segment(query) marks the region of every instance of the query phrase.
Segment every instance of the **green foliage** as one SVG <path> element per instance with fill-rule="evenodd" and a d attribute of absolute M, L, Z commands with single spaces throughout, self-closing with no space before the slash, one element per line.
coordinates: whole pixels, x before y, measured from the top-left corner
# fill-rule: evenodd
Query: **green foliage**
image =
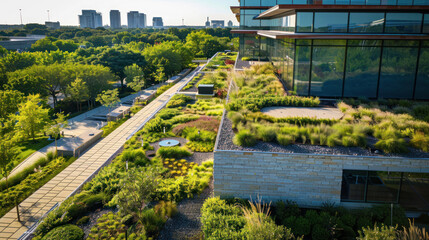
<path fill-rule="evenodd" d="M 84 235 L 84 231 L 75 225 L 65 225 L 53 229 L 42 239 L 45 240 L 55 240 L 59 239 L 74 240 L 79 240 L 83 239 Z"/>
<path fill-rule="evenodd" d="M 405 153 L 409 151 L 407 147 L 408 145 L 404 139 L 398 138 L 390 138 L 388 139 L 382 139 L 378 141 L 375 145 L 375 147 L 382 150 L 387 153 Z"/>
<path fill-rule="evenodd" d="M 163 120 L 168 120 L 174 117 L 182 114 L 181 111 L 175 108 L 174 109 L 164 108 L 157 114 L 157 117 L 161 118 Z"/>
<path fill-rule="evenodd" d="M 428 152 L 429 150 L 429 136 L 425 136 L 425 134 L 420 132 L 416 132 L 415 135 L 414 133 L 410 142 L 412 146 L 418 149 L 420 149 L 426 152 Z"/>
<path fill-rule="evenodd" d="M 256 143 L 256 139 L 255 137 L 250 131 L 246 130 L 241 130 L 234 136 L 233 140 L 234 144 L 238 145 L 239 146 L 243 146 L 250 147 L 255 145 Z"/>
<path fill-rule="evenodd" d="M 125 239 L 125 235 L 126 227 L 125 225 L 121 223 L 121 218 L 119 214 L 114 214 L 111 212 L 107 213 L 109 214 L 105 214 L 100 217 L 97 221 L 96 225 L 92 227 L 87 239 L 121 239 Z M 147 238 L 142 238 L 145 239 Z"/>
<path fill-rule="evenodd" d="M 2 103 L 0 106 L 0 120 L 9 118 L 9 115 L 17 112 L 19 104 L 24 100 L 23 98 L 23 94 L 20 92 L 15 90 L 0 90 L 0 102 Z M 1 89 L 1 85 L 0 88 Z"/>
<path fill-rule="evenodd" d="M 102 137 L 106 137 L 115 130 L 129 119 L 129 117 L 125 117 L 117 121 L 112 121 L 108 122 L 106 126 L 102 127 L 101 130 L 103 130 L 103 134 Z"/>
<path fill-rule="evenodd" d="M 168 108 L 177 108 L 177 107 L 185 105 L 188 102 L 192 100 L 192 98 L 183 94 L 177 94 L 173 96 L 166 106 Z"/>
<path fill-rule="evenodd" d="M 185 91 L 195 86 L 196 83 L 200 81 L 202 76 L 204 75 L 201 74 L 199 74 L 193 78 L 182 90 Z"/>
<path fill-rule="evenodd" d="M 143 167 L 144 167 L 151 163 L 150 162 L 146 155 L 144 151 L 140 149 L 136 150 L 125 150 L 121 155 L 121 161 L 124 162 L 134 163 L 136 166 Z"/>
<path fill-rule="evenodd" d="M 89 216 L 85 216 L 81 218 L 75 223 L 78 225 L 83 225 L 87 224 L 90 220 L 90 217 Z"/>
<path fill-rule="evenodd" d="M 277 137 L 277 142 L 281 145 L 286 146 L 294 143 L 294 140 L 292 136 L 282 134 L 278 134 Z"/>
<path fill-rule="evenodd" d="M 182 135 L 182 132 L 187 128 L 195 128 L 202 131 L 207 131 L 217 133 L 219 126 L 220 122 L 218 119 L 211 117 L 201 116 L 203 117 L 199 117 L 199 119 L 181 124 L 173 128 L 172 132 L 177 135 Z"/>
<path fill-rule="evenodd" d="M 187 127 L 182 131 L 181 135 L 190 141 L 199 142 L 207 142 L 212 143 L 215 141 L 217 134 L 210 131 L 200 130 L 194 127 Z"/>
<path fill-rule="evenodd" d="M 283 97 L 274 97 L 254 98 L 250 98 L 234 99 L 229 102 L 226 107 L 230 111 L 237 111 L 241 109 L 246 109 L 251 111 L 256 112 L 260 110 L 265 107 L 278 106 L 285 106 L 308 107 L 316 107 L 320 104 L 320 100 L 317 98 L 309 98 L 293 96 L 287 96 Z"/>
<path fill-rule="evenodd" d="M 176 158 L 174 159 L 186 157 L 191 155 L 191 154 L 185 147 L 181 147 L 175 146 L 177 147 L 160 147 L 157 152 L 157 156 L 158 156 L 164 159 L 169 158 Z"/>
<path fill-rule="evenodd" d="M 269 142 L 274 141 L 277 139 L 277 135 L 278 129 L 274 127 L 270 127 L 262 126 L 258 129 L 258 138 L 266 142 Z"/>
<path fill-rule="evenodd" d="M 112 107 L 119 103 L 120 101 L 119 96 L 118 98 L 119 93 L 118 89 L 114 89 L 112 90 L 108 90 L 104 91 L 100 94 L 97 96 L 96 100 L 104 106 L 108 107 Z"/>
<path fill-rule="evenodd" d="M 368 228 L 363 228 L 362 231 L 359 231 L 359 235 L 358 240 L 365 240 L 369 239 L 374 240 L 393 240 L 397 239 L 396 236 L 396 228 L 391 226 L 390 227 L 382 225 L 381 227 L 375 226 L 374 228 L 366 227 Z"/>
<path fill-rule="evenodd" d="M 191 141 L 187 143 L 186 146 L 187 147 L 194 152 L 213 152 L 214 148 L 214 142 L 197 142 Z"/>
<path fill-rule="evenodd" d="M 164 85 L 162 86 L 157 89 L 156 96 L 159 96 L 172 87 L 174 84 L 170 83 L 172 84 Z"/>

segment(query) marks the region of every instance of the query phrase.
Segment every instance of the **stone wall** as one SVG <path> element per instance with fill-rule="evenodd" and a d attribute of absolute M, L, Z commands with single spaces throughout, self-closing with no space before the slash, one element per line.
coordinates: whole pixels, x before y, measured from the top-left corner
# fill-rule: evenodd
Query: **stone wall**
<path fill-rule="evenodd" d="M 264 201 L 289 200 L 296 201 L 300 206 L 309 207 L 316 207 L 325 202 L 340 204 L 342 175 L 343 169 L 352 170 L 386 171 L 405 172 L 422 172 L 429 173 L 429 159 L 418 159 L 375 157 L 352 156 L 296 154 L 257 152 L 227 151 L 217 150 L 214 154 L 214 195 L 224 197 L 236 197 L 248 199 L 256 199 L 259 195 Z"/>

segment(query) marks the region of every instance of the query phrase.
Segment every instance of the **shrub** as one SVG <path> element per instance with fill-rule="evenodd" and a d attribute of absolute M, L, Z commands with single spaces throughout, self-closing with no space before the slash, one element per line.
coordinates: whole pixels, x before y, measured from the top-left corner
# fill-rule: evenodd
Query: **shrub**
<path fill-rule="evenodd" d="M 262 126 L 264 127 L 260 127 L 258 131 L 258 138 L 266 142 L 270 142 L 276 140 L 277 132 L 279 130 L 273 127 L 266 127 Z"/>
<path fill-rule="evenodd" d="M 126 150 L 121 154 L 121 158 L 120 158 L 122 162 L 128 162 L 136 164 L 138 166 L 144 167 L 144 166 L 148 165 L 150 161 L 149 160 L 146 156 L 145 151 L 141 150 L 142 149 L 139 149 L 135 150 Z"/>
<path fill-rule="evenodd" d="M 174 95 L 166 106 L 168 108 L 174 108 L 185 105 L 188 102 L 192 100 L 192 98 L 183 94 L 178 94 Z"/>
<path fill-rule="evenodd" d="M 204 117 L 201 117 L 197 120 L 181 124 L 173 128 L 172 132 L 177 135 L 181 135 L 184 129 L 189 127 L 193 127 L 202 130 L 213 132 L 217 132 L 220 124 L 219 120 L 215 118 L 211 117 L 207 117 L 203 116 Z"/>
<path fill-rule="evenodd" d="M 181 115 L 181 111 L 177 109 L 175 109 L 163 108 L 157 115 L 157 117 L 159 117 L 163 120 L 167 120 L 179 115 Z"/>
<path fill-rule="evenodd" d="M 277 142 L 281 145 L 286 146 L 291 144 L 294 143 L 293 137 L 288 135 L 280 134 L 278 134 L 277 137 Z"/>
<path fill-rule="evenodd" d="M 191 141 L 186 144 L 186 145 L 189 149 L 195 152 L 212 152 L 214 148 L 214 142 L 197 142 Z"/>
<path fill-rule="evenodd" d="M 98 209 L 99 208 L 103 206 L 103 204 L 105 197 L 104 193 L 103 192 L 95 195 L 91 195 L 89 196 L 85 199 L 83 201 L 85 204 L 87 209 L 92 210 Z"/>
<path fill-rule="evenodd" d="M 74 225 L 65 225 L 53 229 L 42 239 L 45 240 L 56 240 L 60 239 L 71 240 L 79 240 L 83 239 L 84 235 L 84 233 L 82 229 Z"/>
<path fill-rule="evenodd" d="M 214 142 L 216 138 L 217 135 L 214 133 L 209 131 L 199 130 L 197 128 L 191 127 L 186 127 L 182 132 L 182 136 L 186 138 L 191 141 L 210 142 Z"/>
<path fill-rule="evenodd" d="M 169 201 L 160 201 L 154 208 L 155 211 L 158 215 L 163 216 L 170 218 L 174 216 L 178 213 L 177 204 L 173 202 Z"/>
<path fill-rule="evenodd" d="M 83 225 L 87 224 L 90 220 L 90 217 L 89 216 L 85 216 L 81 218 L 75 223 L 78 225 Z"/>
<path fill-rule="evenodd" d="M 236 128 L 238 124 L 245 121 L 245 119 L 244 117 L 241 113 L 232 111 L 228 113 L 228 117 L 232 122 L 233 128 Z"/>
<path fill-rule="evenodd" d="M 175 146 L 177 147 L 162 147 L 158 149 L 157 154 L 159 156 L 164 159 L 167 158 L 176 158 L 174 159 L 180 158 L 187 157 L 191 155 L 191 154 L 185 147 L 181 147 Z"/>
<path fill-rule="evenodd" d="M 395 240 L 396 238 L 396 228 L 394 227 L 390 227 L 382 225 L 381 227 L 375 226 L 374 228 L 366 227 L 368 228 L 363 228 L 362 231 L 359 231 L 359 237 L 357 237 L 357 240 L 365 240 L 369 239 L 374 240 Z"/>
<path fill-rule="evenodd" d="M 256 139 L 252 133 L 250 131 L 246 130 L 241 130 L 235 135 L 233 139 L 233 143 L 239 146 L 248 146 L 246 147 L 254 146 L 256 143 Z"/>
<path fill-rule="evenodd" d="M 428 152 L 429 150 L 429 136 L 425 136 L 424 133 L 419 132 L 415 132 L 417 133 L 414 133 L 410 142 L 412 146 L 418 149 L 420 149 L 426 152 Z"/>
<path fill-rule="evenodd" d="M 125 237 L 126 226 L 121 222 L 121 217 L 119 214 L 115 214 L 111 212 L 108 213 L 103 215 L 97 220 L 97 224 L 92 227 L 89 234 L 87 239 L 91 240 L 100 239 L 124 239 Z"/>
<path fill-rule="evenodd" d="M 328 230 L 326 228 L 319 224 L 318 224 L 314 226 L 312 232 L 312 239 L 315 240 L 323 240 L 330 239 L 330 234 Z"/>
<path fill-rule="evenodd" d="M 398 138 L 391 138 L 384 140 L 382 139 L 378 141 L 375 145 L 375 147 L 382 150 L 387 153 L 404 153 L 408 152 L 407 144 L 404 139 Z"/>

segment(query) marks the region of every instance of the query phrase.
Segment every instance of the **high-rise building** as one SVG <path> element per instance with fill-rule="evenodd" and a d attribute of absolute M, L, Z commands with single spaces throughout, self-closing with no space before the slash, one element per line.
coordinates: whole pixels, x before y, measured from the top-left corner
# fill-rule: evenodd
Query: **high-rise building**
<path fill-rule="evenodd" d="M 234 26 L 232 21 L 230 19 L 228 22 L 228 27 L 231 28 Z"/>
<path fill-rule="evenodd" d="M 211 25 L 209 18 L 208 16 L 207 19 L 207 20 L 205 24 L 205 27 L 209 28 Z"/>
<path fill-rule="evenodd" d="M 153 20 L 153 27 L 157 28 L 162 27 L 164 26 L 162 17 L 154 17 Z"/>
<path fill-rule="evenodd" d="M 60 29 L 60 23 L 59 21 L 55 22 L 46 21 L 45 24 L 46 27 L 50 29 Z"/>
<path fill-rule="evenodd" d="M 137 11 L 131 11 L 127 14 L 128 24 L 128 28 L 143 28 L 147 27 L 146 18 L 146 14 L 142 13 L 140 13 Z"/>
<path fill-rule="evenodd" d="M 252 1 L 248 0 L 240 0 L 240 6 L 231 8 L 241 23 L 240 29 L 231 31 L 240 35 L 240 56 L 255 59 L 271 59 L 277 65 L 288 88 L 294 91 L 301 96 L 314 96 L 327 98 L 362 97 L 372 99 L 383 99 L 392 98 L 429 100 L 429 67 L 429 50 L 427 42 L 429 38 L 429 2 L 407 0 L 395 1 L 380 0 L 368 1 L 352 0 L 348 1 L 338 0 L 294 0 L 293 4 L 283 4 L 285 0 L 277 0 L 277 5 L 273 6 L 273 0 Z"/>
<path fill-rule="evenodd" d="M 119 10 L 111 10 L 110 13 L 110 25 L 112 29 L 117 29 L 121 28 L 121 15 Z"/>
<path fill-rule="evenodd" d="M 212 20 L 211 23 L 213 28 L 224 28 L 225 26 L 225 21 L 223 20 Z"/>
<path fill-rule="evenodd" d="M 102 17 L 101 13 L 98 13 L 94 10 L 82 10 L 82 15 L 79 15 L 79 19 L 80 27 L 83 28 L 93 28 L 102 27 Z"/>

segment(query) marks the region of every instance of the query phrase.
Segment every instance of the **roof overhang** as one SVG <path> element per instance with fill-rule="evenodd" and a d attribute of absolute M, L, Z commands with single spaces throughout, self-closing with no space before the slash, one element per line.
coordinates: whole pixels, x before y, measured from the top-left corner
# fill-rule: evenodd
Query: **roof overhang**
<path fill-rule="evenodd" d="M 334 40 L 338 39 L 357 40 L 429 40 L 429 34 L 356 34 L 334 33 L 301 33 L 278 31 L 256 31 L 259 36 L 275 39 L 327 39 Z"/>
<path fill-rule="evenodd" d="M 234 34 L 245 34 L 256 35 L 258 34 L 258 30 L 243 30 L 237 29 L 235 30 L 231 30 L 231 33 Z"/>
<path fill-rule="evenodd" d="M 295 14 L 298 11 L 320 10 L 343 11 L 429 11 L 429 6 L 398 6 L 376 5 L 334 5 L 312 4 L 301 4 L 297 5 L 289 4 L 283 5 L 277 5 L 263 12 L 255 18 L 258 19 L 272 19 L 286 16 Z"/>

